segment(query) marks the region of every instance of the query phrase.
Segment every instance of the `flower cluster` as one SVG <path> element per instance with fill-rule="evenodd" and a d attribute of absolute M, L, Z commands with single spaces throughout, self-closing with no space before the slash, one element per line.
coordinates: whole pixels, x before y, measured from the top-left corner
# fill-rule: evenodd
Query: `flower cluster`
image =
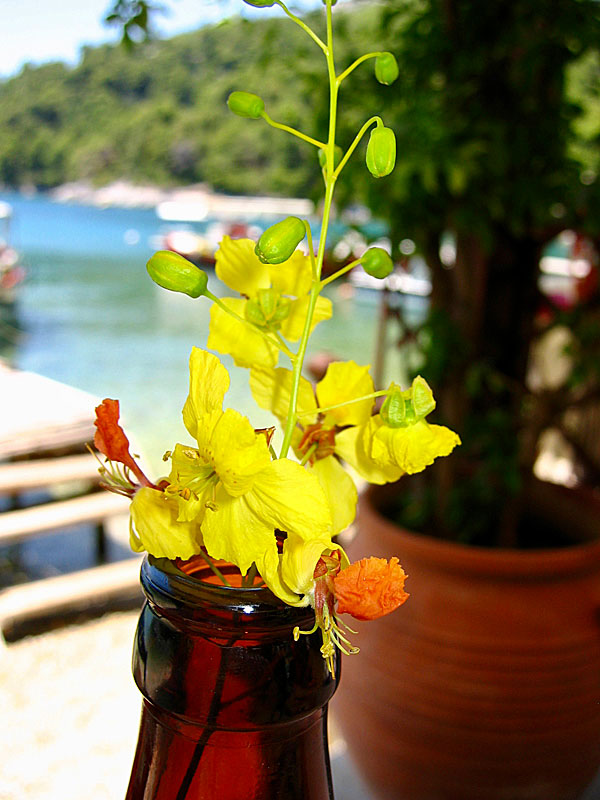
<path fill-rule="evenodd" d="M 376 390 L 368 368 L 347 360 L 332 363 L 315 387 L 302 373 L 308 340 L 316 325 L 332 317 L 332 302 L 322 295 L 323 288 L 359 264 L 374 277 L 383 278 L 394 268 L 388 252 L 375 246 L 328 278 L 322 276 L 326 234 L 335 185 L 340 172 L 366 132 L 372 128 L 366 155 L 366 166 L 376 178 L 391 173 L 395 159 L 395 136 L 376 116 L 366 122 L 344 154 L 334 140 L 338 88 L 358 64 L 375 58 L 375 74 L 380 83 L 391 83 L 397 76 L 396 61 L 391 53 L 369 53 L 336 76 L 333 59 L 332 0 L 325 0 L 328 38 L 325 43 L 278 0 L 250 5 L 281 7 L 323 51 L 328 64 L 332 116 L 327 143 L 270 119 L 260 97 L 246 92 L 233 92 L 228 107 L 239 116 L 262 120 L 316 147 L 323 172 L 325 196 L 320 240 L 315 253 L 309 222 L 291 216 L 268 228 L 257 241 L 224 237 L 215 256 L 215 274 L 235 295 L 223 297 L 209 291 L 207 274 L 177 254 L 161 251 L 150 259 L 147 272 L 161 287 L 212 301 L 207 348 L 231 356 L 237 366 L 249 369 L 250 390 L 258 406 L 271 412 L 278 425 L 257 431 L 246 417 L 224 405 L 230 375 L 215 353 L 195 347 L 191 352 L 189 393 L 183 409 L 183 420 L 192 442 L 176 445 L 165 454 L 169 472 L 155 482 L 148 479 L 130 454 L 128 440 L 120 426 L 118 401 L 106 399 L 97 411 L 95 446 L 108 460 L 102 467 L 106 487 L 131 497 L 131 547 L 158 557 L 188 559 L 200 553 L 219 574 L 218 562 L 234 563 L 249 586 L 259 577 L 273 593 L 289 605 L 312 606 L 323 637 L 322 653 L 332 671 L 334 647 L 354 653 L 338 615 L 348 613 L 363 621 L 389 613 L 405 601 L 405 575 L 396 558 L 389 561 L 370 557 L 351 565 L 337 538 L 354 520 L 358 493 L 354 478 L 379 485 L 422 470 L 438 457 L 448 455 L 459 442 L 458 435 L 425 419 L 436 406 L 430 387 L 420 376 L 405 391 L 393 383 L 387 390 Z M 306 253 L 298 248 L 306 237 Z"/>

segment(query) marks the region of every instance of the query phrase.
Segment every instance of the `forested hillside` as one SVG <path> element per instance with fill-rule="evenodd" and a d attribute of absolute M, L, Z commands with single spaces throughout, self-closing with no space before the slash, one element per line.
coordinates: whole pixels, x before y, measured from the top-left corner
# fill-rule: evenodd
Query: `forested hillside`
<path fill-rule="evenodd" d="M 325 135 L 311 107 L 324 105 L 319 95 L 327 89 L 322 54 L 298 27 L 283 18 L 269 18 L 253 22 L 238 18 L 188 34 L 138 47 L 130 53 L 121 47 L 86 48 L 81 64 L 73 69 L 59 63 L 25 68 L 19 76 L 0 84 L 0 184 L 16 187 L 28 184 L 43 188 L 74 180 L 88 180 L 101 185 L 118 177 L 167 185 L 205 181 L 220 191 L 237 193 L 307 195 L 319 181 L 319 172 L 314 149 L 257 121 L 246 121 L 232 115 L 225 106 L 228 93 L 237 88 L 261 94 L 273 119 L 302 128 L 316 135 Z M 338 14 L 340 64 L 354 40 L 361 49 L 374 42 L 375 10 Z M 320 28 L 320 14 L 313 23 Z"/>

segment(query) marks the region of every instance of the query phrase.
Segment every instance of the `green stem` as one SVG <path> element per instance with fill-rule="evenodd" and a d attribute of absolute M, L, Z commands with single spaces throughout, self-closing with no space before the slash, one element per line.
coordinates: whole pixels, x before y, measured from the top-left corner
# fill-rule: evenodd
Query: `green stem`
<path fill-rule="evenodd" d="M 312 30 L 307 24 L 293 14 L 289 10 L 281 0 L 275 0 L 276 4 L 280 6 L 288 16 L 291 19 L 304 30 L 323 51 L 327 55 L 327 47 L 323 41 Z"/>
<path fill-rule="evenodd" d="M 318 407 L 316 410 L 318 414 L 323 413 L 359 402 L 387 395 L 388 390 L 380 390 L 375 392 L 333 405 L 325 407 Z M 297 417 L 307 416 L 316 412 L 313 408 L 311 411 L 299 412 Z"/>
<path fill-rule="evenodd" d="M 383 125 L 382 119 L 378 116 L 374 116 L 365 122 L 344 156 L 340 162 L 335 172 L 335 177 L 337 178 L 352 154 L 360 142 L 366 132 L 371 125 L 375 123 L 379 126 Z"/>
<path fill-rule="evenodd" d="M 341 268 L 336 272 L 321 281 L 320 284 L 321 289 L 330 283 L 334 281 L 361 263 L 361 258 L 359 258 Z"/>
<path fill-rule="evenodd" d="M 264 110 L 260 116 L 271 126 L 277 129 L 285 131 L 313 145 L 320 149 L 324 149 L 327 145 L 301 132 L 296 129 L 281 123 L 275 122 Z"/>
<path fill-rule="evenodd" d="M 227 579 L 220 570 L 219 570 L 214 561 L 207 553 L 206 549 L 202 550 L 202 555 L 208 564 L 212 572 L 221 580 L 223 584 L 227 586 L 231 586 L 230 582 Z"/>
<path fill-rule="evenodd" d="M 308 248 L 311 265 L 313 280 L 316 280 L 317 270 L 317 266 L 315 260 L 314 248 L 311 228 L 307 220 L 304 220 L 304 223 L 306 232 Z"/>
<path fill-rule="evenodd" d="M 379 52 L 374 52 L 363 55 L 359 58 L 352 64 L 342 73 L 338 76 L 337 81 L 338 87 L 352 71 L 362 63 L 367 60 L 371 58 L 375 58 L 383 53 Z"/>
<path fill-rule="evenodd" d="M 334 159 L 338 90 L 336 79 L 333 49 L 333 31 L 331 5 L 330 0 L 326 0 L 327 24 L 327 47 L 323 49 L 326 56 L 330 91 L 328 142 L 326 148 L 326 184 L 321 231 L 316 262 L 316 272 L 310 294 L 304 327 L 292 373 L 292 382 L 289 408 L 281 450 L 280 458 L 285 458 L 289 450 L 293 433 L 297 420 L 297 404 L 300 381 L 315 309 L 321 288 L 320 280 L 324 259 L 327 234 L 335 185 L 339 170 L 334 173 Z"/>

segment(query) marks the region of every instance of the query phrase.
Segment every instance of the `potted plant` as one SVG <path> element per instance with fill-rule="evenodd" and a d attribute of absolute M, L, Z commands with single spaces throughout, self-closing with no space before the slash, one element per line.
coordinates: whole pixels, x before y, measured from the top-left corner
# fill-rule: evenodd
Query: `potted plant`
<path fill-rule="evenodd" d="M 581 90 L 592 83 L 600 19 L 596 3 L 520 1 L 510 4 L 428 0 L 422 3 L 391 4 L 382 12 L 388 47 L 399 56 L 400 75 L 386 108 L 402 155 L 392 181 L 370 199 L 371 206 L 389 221 L 393 245 L 410 239 L 430 267 L 432 286 L 430 312 L 419 329 L 404 325 L 402 339 L 419 347 L 418 370 L 436 386 L 440 420 L 459 432 L 464 446 L 420 477 L 362 496 L 357 539 L 382 556 L 394 541 L 418 597 L 390 625 L 383 621 L 365 633 L 368 655 L 359 663 L 349 664 L 337 709 L 353 754 L 370 779 L 375 797 L 462 800 L 469 798 L 577 798 L 600 766 L 600 652 L 597 627 L 600 561 L 598 488 L 600 469 L 597 429 L 581 424 L 599 402 L 600 308 L 597 285 L 593 285 L 598 239 L 598 148 L 592 123 L 594 99 Z M 589 247 L 590 274 L 567 304 L 540 292 L 540 262 L 548 245 L 566 229 L 577 247 Z M 572 489 L 541 482 L 533 471 L 547 430 L 559 431 L 574 466 L 571 478 L 584 484 Z M 357 702 L 365 725 L 357 730 L 349 706 L 364 685 L 372 688 Z M 576 119 L 574 85 L 587 114 Z M 540 370 L 540 352 L 551 371 Z"/>
<path fill-rule="evenodd" d="M 278 0 L 244 0 L 255 7 L 279 6 L 305 32 L 325 58 L 330 96 L 328 133 L 323 141 L 271 118 L 260 95 L 236 90 L 227 97 L 229 109 L 250 124 L 268 124 L 312 146 L 322 168 L 324 194 L 321 233 L 315 249 L 309 221 L 289 216 L 266 229 L 257 241 L 224 237 L 216 254 L 216 275 L 233 295 L 214 294 L 208 275 L 183 257 L 167 250 L 158 252 L 146 264 L 149 275 L 159 286 L 212 304 L 207 348 L 192 348 L 189 393 L 183 408 L 183 422 L 192 441 L 165 452 L 165 476 L 150 479 L 137 463 L 119 421 L 119 402 L 108 398 L 97 408 L 95 446 L 105 458 L 100 464 L 105 487 L 131 498 L 131 546 L 148 554 L 141 571 L 147 601 L 140 617 L 134 651 L 134 676 L 144 698 L 140 736 L 127 797 L 131 800 L 221 799 L 226 800 L 330 800 L 333 796 L 326 743 L 327 705 L 338 684 L 340 655 L 357 653 L 341 614 L 368 621 L 390 613 L 407 600 L 399 559 L 363 558 L 351 564 L 336 536 L 354 520 L 357 486 L 339 461 L 343 457 L 365 480 L 391 481 L 404 472 L 420 472 L 439 457 L 448 456 L 460 440 L 455 433 L 426 419 L 436 406 L 431 388 L 421 376 L 404 389 L 394 384 L 375 392 L 368 368 L 347 360 L 332 363 L 314 388 L 302 373 L 311 330 L 331 316 L 333 306 L 322 290 L 358 264 L 379 280 L 394 269 L 389 253 L 378 247 L 368 248 L 360 258 L 325 277 L 322 270 L 335 186 L 344 168 L 367 133 L 366 167 L 374 178 L 385 178 L 395 167 L 395 135 L 379 116 L 369 117 L 342 149 L 336 139 L 339 88 L 365 60 L 372 62 L 378 82 L 391 85 L 399 73 L 394 55 L 383 50 L 367 53 L 341 68 L 335 62 L 332 9 L 336 0 L 324 0 L 325 21 L 323 38 Z M 237 410 L 225 407 L 230 374 L 213 350 L 231 357 L 237 367 L 249 369 L 250 388 L 258 405 L 272 412 L 277 424 L 257 431 Z"/>

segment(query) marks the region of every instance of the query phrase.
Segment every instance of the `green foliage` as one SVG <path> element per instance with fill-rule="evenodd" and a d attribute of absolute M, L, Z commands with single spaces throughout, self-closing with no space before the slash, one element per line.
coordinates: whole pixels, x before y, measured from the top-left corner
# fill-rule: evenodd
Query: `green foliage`
<path fill-rule="evenodd" d="M 230 114 L 225 103 L 233 90 L 258 91 L 274 117 L 294 126 L 309 118 L 310 96 L 294 73 L 294 53 L 303 62 L 315 54 L 303 40 L 302 32 L 279 17 L 250 22 L 236 17 L 224 23 L 164 41 L 149 41 L 129 51 L 121 46 L 86 48 L 80 66 L 70 69 L 60 63 L 26 68 L 16 77 L 0 84 L 0 183 L 11 186 L 32 184 L 45 189 L 67 181 L 85 179 L 100 184 L 119 178 L 168 184 L 207 182 L 218 190 L 236 193 L 305 195 L 321 185 L 320 171 L 312 149 L 280 135 L 263 125 L 247 126 Z M 265 53 L 278 60 L 278 69 L 266 72 L 264 68 Z"/>

